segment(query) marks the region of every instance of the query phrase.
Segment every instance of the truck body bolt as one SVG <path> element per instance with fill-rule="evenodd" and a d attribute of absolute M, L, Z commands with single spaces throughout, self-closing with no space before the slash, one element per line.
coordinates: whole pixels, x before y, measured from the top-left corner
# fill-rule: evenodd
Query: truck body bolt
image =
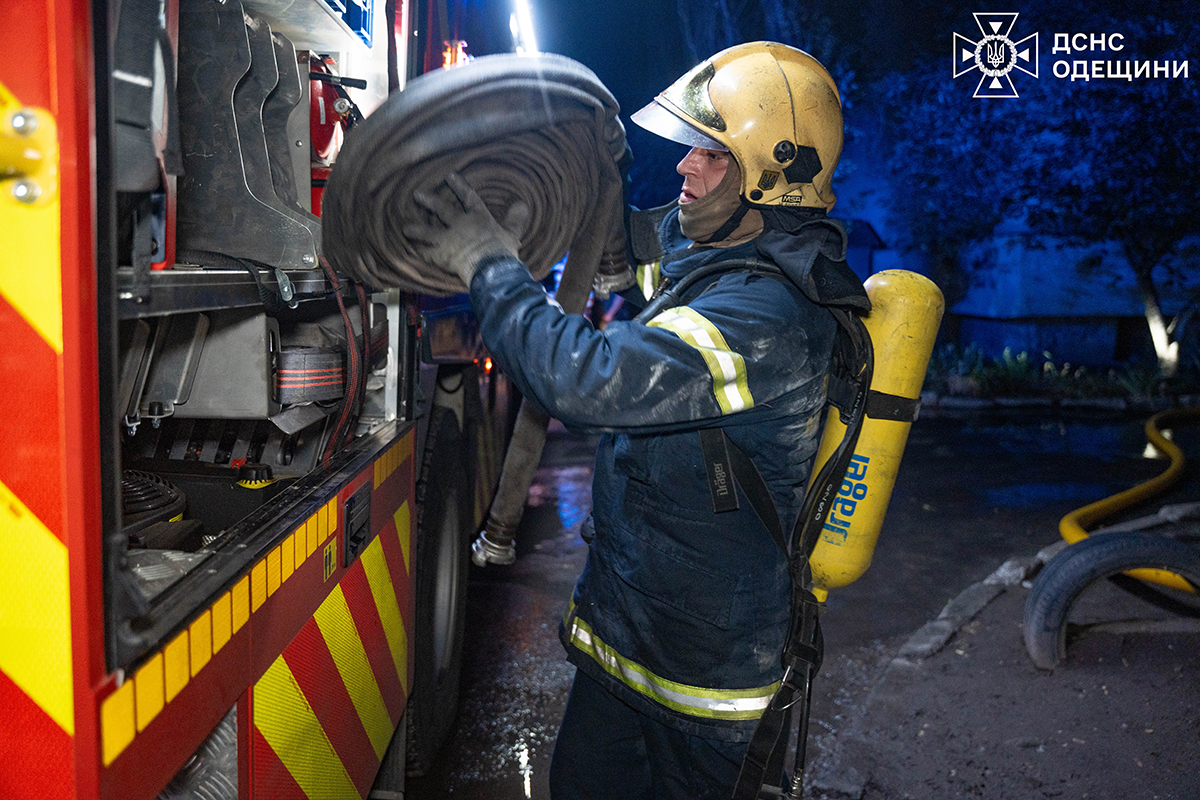
<path fill-rule="evenodd" d="M 37 201 L 41 193 L 41 188 L 36 182 L 29 180 L 20 180 L 14 183 L 12 190 L 13 197 L 19 202 L 27 204 L 32 204 Z"/>
<path fill-rule="evenodd" d="M 36 115 L 29 109 L 23 109 L 14 113 L 10 119 L 10 123 L 14 131 L 20 135 L 27 136 L 35 132 L 38 126 L 38 120 Z"/>

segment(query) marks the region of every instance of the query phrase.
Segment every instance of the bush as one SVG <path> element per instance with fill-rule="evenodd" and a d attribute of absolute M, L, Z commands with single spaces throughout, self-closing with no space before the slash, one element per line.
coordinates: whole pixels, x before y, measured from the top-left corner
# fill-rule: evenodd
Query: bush
<path fill-rule="evenodd" d="M 1128 364 L 1107 369 L 1056 363 L 1051 353 L 1045 351 L 1035 358 L 1024 352 L 1015 355 L 1007 347 L 1000 358 L 988 358 L 974 343 L 964 347 L 951 343 L 938 348 L 932 354 L 924 386 L 924 390 L 945 396 L 974 397 L 1042 397 L 1054 399 L 1121 398 L 1137 401 L 1168 395 L 1200 393 L 1200 370 L 1184 368 L 1171 380 L 1165 380 L 1155 365 Z"/>

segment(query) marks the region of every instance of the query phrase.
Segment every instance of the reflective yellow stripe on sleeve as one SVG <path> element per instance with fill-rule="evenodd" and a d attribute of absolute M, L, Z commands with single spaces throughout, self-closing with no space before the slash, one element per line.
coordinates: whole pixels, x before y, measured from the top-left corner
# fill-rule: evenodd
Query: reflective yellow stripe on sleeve
<path fill-rule="evenodd" d="M 669 680 L 655 674 L 643 666 L 625 657 L 595 636 L 588 622 L 572 616 L 569 609 L 567 619 L 569 626 L 571 644 L 590 657 L 606 671 L 631 689 L 652 699 L 671 710 L 701 718 L 733 721 L 757 719 L 761 716 L 778 688 L 779 683 L 748 689 L 719 690 L 693 686 Z"/>
<path fill-rule="evenodd" d="M 748 386 L 745 363 L 741 355 L 731 350 L 717 327 L 699 313 L 688 307 L 684 307 L 663 311 L 647 323 L 649 327 L 660 327 L 673 333 L 698 351 L 712 374 L 714 395 L 724 415 L 749 409 L 755 404 Z"/>
<path fill-rule="evenodd" d="M 659 282 L 661 274 L 661 259 L 655 261 L 638 265 L 635 272 L 638 287 L 648 301 L 653 295 Z"/>

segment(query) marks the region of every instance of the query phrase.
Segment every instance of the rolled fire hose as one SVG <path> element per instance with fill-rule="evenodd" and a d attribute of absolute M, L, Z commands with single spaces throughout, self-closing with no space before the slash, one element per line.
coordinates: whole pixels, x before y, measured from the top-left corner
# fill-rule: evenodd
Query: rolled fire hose
<path fill-rule="evenodd" d="M 520 258 L 539 281 L 569 252 L 556 298 L 567 313 L 583 312 L 600 261 L 623 260 L 622 179 L 616 164 L 627 148 L 616 101 L 591 70 L 563 56 L 542 54 L 534 56 L 486 56 L 460 67 L 432 72 L 413 80 L 349 133 L 332 172 L 323 198 L 323 248 L 333 268 L 376 287 L 396 287 L 409 292 L 445 295 L 466 291 L 458 275 L 438 271 L 418 259 L 401 229 L 406 218 L 426 213 L 412 202 L 414 190 L 433 194 L 449 172 L 456 171 L 470 183 L 497 219 L 503 221 L 515 203 L 524 203 L 531 213 L 520 238 Z M 544 444 L 549 417 L 526 399 L 522 404 L 487 523 L 472 551 L 475 563 L 510 563 L 516 558 L 513 539 Z"/>

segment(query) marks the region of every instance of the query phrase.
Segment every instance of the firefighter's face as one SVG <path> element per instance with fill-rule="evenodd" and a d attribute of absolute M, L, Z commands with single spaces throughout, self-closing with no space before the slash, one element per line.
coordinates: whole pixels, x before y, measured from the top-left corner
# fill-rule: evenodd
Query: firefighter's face
<path fill-rule="evenodd" d="M 726 173 L 730 155 L 726 152 L 693 147 L 677 166 L 677 172 L 685 178 L 679 199 L 680 204 L 685 204 L 701 198 L 717 187 Z"/>

